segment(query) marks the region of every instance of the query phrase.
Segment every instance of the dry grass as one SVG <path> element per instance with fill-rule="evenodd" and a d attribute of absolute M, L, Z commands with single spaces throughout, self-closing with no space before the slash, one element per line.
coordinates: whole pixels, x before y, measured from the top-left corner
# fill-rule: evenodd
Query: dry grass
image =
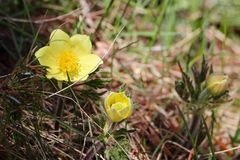
<path fill-rule="evenodd" d="M 216 120 L 212 137 L 217 159 L 239 159 L 239 130 L 240 113 L 239 106 L 239 70 L 240 64 L 239 53 L 239 19 L 235 16 L 240 14 L 236 7 L 238 2 L 227 3 L 223 0 L 216 2 L 199 0 L 195 2 L 169 0 L 161 1 L 141 1 L 127 0 L 113 1 L 109 0 L 99 1 L 88 1 L 84 0 L 63 2 L 51 0 L 46 2 L 38 2 L 35 6 L 31 0 L 25 0 L 21 2 L 0 2 L 7 8 L 0 12 L 1 45 L 0 50 L 1 55 L 0 62 L 1 71 L 0 98 L 0 158 L 7 159 L 112 159 L 119 157 L 129 159 L 194 159 L 194 150 L 183 145 L 192 142 L 184 133 L 185 127 L 181 118 L 181 111 L 184 112 L 187 120 L 191 118 L 174 88 L 174 82 L 182 77 L 177 62 L 179 61 L 186 69 L 201 60 L 203 54 L 208 57 L 209 62 L 214 66 L 215 72 L 228 74 L 231 79 L 230 90 L 232 101 L 213 110 L 207 110 L 205 114 L 210 125 L 212 117 Z M 93 82 L 97 87 L 81 82 L 69 87 L 70 83 L 65 84 L 66 89 L 59 93 L 55 80 L 49 80 L 44 77 L 44 70 L 40 68 L 33 54 L 36 49 L 46 43 L 50 32 L 56 28 L 61 28 L 70 33 L 83 33 L 91 35 L 95 53 L 104 58 L 104 63 L 96 74 L 93 74 L 89 80 L 98 80 Z M 102 104 L 107 91 L 115 91 L 123 88 L 133 98 L 135 109 L 133 115 L 126 121 L 118 125 L 106 135 L 102 134 L 107 118 Z M 195 159 L 205 159 L 211 156 L 208 141 L 204 140 Z M 63 103 L 64 111 L 61 117 L 56 116 L 55 109 L 59 104 Z M 221 15 L 224 11 L 228 12 L 227 16 Z M 189 60 L 189 66 L 183 65 Z M 56 131 L 56 123 L 60 126 Z M 125 129 L 119 132 L 120 127 Z"/>

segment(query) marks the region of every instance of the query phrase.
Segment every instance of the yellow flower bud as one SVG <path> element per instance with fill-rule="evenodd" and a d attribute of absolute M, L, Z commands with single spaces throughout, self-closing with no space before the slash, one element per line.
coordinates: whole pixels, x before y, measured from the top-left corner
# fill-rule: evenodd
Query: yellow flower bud
<path fill-rule="evenodd" d="M 105 102 L 105 107 L 107 114 L 109 118 L 110 119 L 114 122 L 118 122 L 122 121 L 122 120 L 127 118 L 131 115 L 133 110 L 130 98 L 126 96 L 124 92 L 118 92 L 120 93 L 114 92 L 112 92 L 106 97 Z"/>
<path fill-rule="evenodd" d="M 214 96 L 216 96 L 220 95 L 225 92 L 228 86 L 228 76 L 220 75 L 210 75 L 207 80 L 206 84 L 209 92 Z"/>

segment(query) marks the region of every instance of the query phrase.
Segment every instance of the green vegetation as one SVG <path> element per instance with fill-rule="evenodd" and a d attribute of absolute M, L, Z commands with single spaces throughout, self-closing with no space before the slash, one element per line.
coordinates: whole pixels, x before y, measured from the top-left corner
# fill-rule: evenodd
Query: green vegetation
<path fill-rule="evenodd" d="M 183 0 L 105 0 L 101 1 L 93 0 L 44 0 L 40 1 L 28 0 L 12 0 L 10 1 L 0 1 L 0 55 L 0 159 L 83 159 L 87 160 L 96 159 L 118 160 L 130 159 L 177 160 L 192 159 L 196 160 L 209 159 L 223 160 L 228 159 L 236 160 L 240 159 L 240 105 L 239 100 L 240 90 L 239 86 L 240 52 L 240 2 L 236 0 L 197 0 L 193 1 Z M 65 81 L 47 78 L 49 66 L 42 66 L 36 53 L 41 47 L 52 45 L 50 35 L 54 29 L 60 29 L 70 35 L 83 34 L 90 36 L 93 54 L 98 56 L 103 60 L 103 64 L 92 70 L 88 77 L 85 81 L 71 82 L 71 75 L 66 71 Z M 120 92 L 125 94 L 109 98 L 112 92 Z M 209 78 L 213 73 L 222 76 L 215 78 Z M 92 63 L 93 59 L 88 59 L 87 65 Z M 79 49 L 85 45 L 79 43 Z M 69 66 L 64 65 L 65 71 Z"/>

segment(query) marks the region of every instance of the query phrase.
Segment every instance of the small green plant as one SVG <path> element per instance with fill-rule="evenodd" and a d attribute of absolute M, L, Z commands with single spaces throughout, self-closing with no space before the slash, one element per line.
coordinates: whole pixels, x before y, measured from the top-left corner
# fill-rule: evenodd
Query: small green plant
<path fill-rule="evenodd" d="M 134 130 L 128 130 L 126 124 L 124 128 L 120 126 L 120 123 L 125 121 L 124 120 L 126 119 L 132 114 L 133 110 L 132 102 L 130 98 L 124 93 L 126 92 L 112 92 L 106 97 L 105 102 L 105 109 L 109 120 L 106 121 L 104 128 L 104 136 L 105 134 L 104 142 L 107 144 L 113 144 L 108 146 L 107 145 L 104 153 L 107 159 L 116 159 L 116 160 L 120 159 L 127 160 L 128 158 L 128 154 L 125 150 L 129 148 L 130 144 L 129 143 L 128 136 L 126 136 Z M 115 141 L 112 140 L 116 140 L 117 143 L 111 143 Z"/>
<path fill-rule="evenodd" d="M 182 79 L 175 82 L 175 88 L 178 94 L 186 104 L 185 109 L 186 111 L 191 113 L 192 117 L 190 123 L 186 120 L 183 113 L 181 114 L 184 122 L 187 129 L 185 134 L 190 138 L 191 143 L 185 144 L 183 145 L 189 149 L 194 148 L 195 159 L 197 159 L 197 155 L 199 151 L 198 147 L 202 142 L 207 135 L 208 140 L 211 150 L 213 159 L 216 159 L 214 155 L 214 147 L 212 143 L 211 133 L 213 128 L 214 122 L 213 122 L 210 130 L 206 122 L 206 118 L 204 114 L 206 110 L 211 110 L 223 103 L 229 101 L 228 88 L 228 76 L 222 75 L 217 75 L 213 73 L 213 66 L 209 67 L 207 60 L 203 56 L 200 68 L 198 70 L 197 64 L 193 65 L 190 72 L 184 72 L 180 64 L 179 65 L 182 75 Z"/>

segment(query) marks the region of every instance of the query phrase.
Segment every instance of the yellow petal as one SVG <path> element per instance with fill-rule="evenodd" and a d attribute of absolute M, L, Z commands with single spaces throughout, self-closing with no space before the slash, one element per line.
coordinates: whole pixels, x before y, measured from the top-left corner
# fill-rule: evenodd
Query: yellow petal
<path fill-rule="evenodd" d="M 106 110 L 107 112 L 108 117 L 114 122 L 119 122 L 123 120 L 123 117 L 120 116 L 117 111 L 113 108 L 113 109 Z"/>
<path fill-rule="evenodd" d="M 65 52 L 70 50 L 70 37 L 66 33 L 59 29 L 55 29 L 57 30 L 53 30 L 50 36 L 50 40 L 49 44 L 55 52 Z"/>
<path fill-rule="evenodd" d="M 80 56 L 79 59 L 80 71 L 78 76 L 79 80 L 83 80 L 82 81 L 86 79 L 87 78 L 86 76 L 93 72 L 97 69 L 99 65 L 103 63 L 103 62 L 99 56 L 92 54 L 88 54 L 90 55 Z"/>
<path fill-rule="evenodd" d="M 118 93 L 115 97 L 115 101 L 117 102 L 121 102 L 125 104 L 126 106 L 130 106 L 131 104 L 131 103 L 130 99 L 126 96 L 124 92 L 122 92 Z"/>
<path fill-rule="evenodd" d="M 132 112 L 131 101 L 128 106 L 127 104 L 126 106 L 126 102 L 122 100 L 121 101 L 117 101 L 116 103 L 111 106 L 111 108 L 115 108 L 120 116 L 124 119 L 128 117 L 132 114 Z M 130 99 L 128 98 L 127 98 L 128 99 L 129 99 L 130 102 Z"/>
<path fill-rule="evenodd" d="M 113 104 L 119 102 L 123 103 L 127 106 L 131 106 L 131 102 L 130 98 L 127 97 L 124 92 L 116 93 L 118 92 L 111 92 L 107 98 L 106 101 L 106 107 L 109 107 Z"/>
<path fill-rule="evenodd" d="M 64 41 L 70 42 L 68 41 L 70 40 L 68 34 L 66 33 L 60 29 L 56 29 L 52 31 L 50 37 L 50 44 L 53 43 Z"/>
<path fill-rule="evenodd" d="M 48 46 L 46 46 L 39 49 L 39 50 L 35 52 L 35 56 L 38 58 L 44 55 L 49 53 L 50 51 L 50 47 Z"/>
<path fill-rule="evenodd" d="M 90 40 L 90 37 L 86 35 L 83 35 L 77 34 L 75 35 L 70 38 L 71 46 L 72 48 L 74 53 L 80 55 L 82 55 L 91 53 L 92 48 L 92 44 Z"/>
<path fill-rule="evenodd" d="M 50 72 L 48 72 L 46 76 L 48 79 L 54 78 L 55 79 L 61 81 L 68 81 L 68 79 L 66 75 L 64 73 L 60 72 L 56 73 Z"/>
<path fill-rule="evenodd" d="M 130 114 L 131 112 L 131 106 L 126 106 L 124 102 L 123 104 L 120 100 L 120 102 L 117 102 L 111 106 L 111 109 L 115 109 L 120 117 L 123 119 L 127 118 Z"/>
<path fill-rule="evenodd" d="M 80 74 L 78 75 L 77 75 L 73 77 L 70 78 L 72 78 L 71 81 L 74 82 L 80 81 L 84 81 L 90 76 L 87 74 L 84 75 Z"/>
<path fill-rule="evenodd" d="M 53 54 L 51 48 L 48 46 L 47 46 L 40 48 L 35 54 L 35 55 L 38 59 L 38 61 L 39 61 L 41 65 L 49 67 L 57 66 L 58 65 L 56 59 L 56 55 Z"/>
<path fill-rule="evenodd" d="M 129 107 L 128 105 L 128 111 L 125 118 L 130 117 L 128 116 L 132 116 L 131 115 L 133 111 L 132 103 Z"/>
<path fill-rule="evenodd" d="M 112 92 L 106 97 L 105 101 L 105 105 L 106 109 L 110 109 L 111 105 L 115 103 L 115 95 L 119 93 L 113 92 Z"/>
<path fill-rule="evenodd" d="M 118 111 L 118 113 L 123 119 L 127 118 L 131 115 L 132 111 L 132 110 L 131 106 L 125 106 L 125 107 Z"/>

